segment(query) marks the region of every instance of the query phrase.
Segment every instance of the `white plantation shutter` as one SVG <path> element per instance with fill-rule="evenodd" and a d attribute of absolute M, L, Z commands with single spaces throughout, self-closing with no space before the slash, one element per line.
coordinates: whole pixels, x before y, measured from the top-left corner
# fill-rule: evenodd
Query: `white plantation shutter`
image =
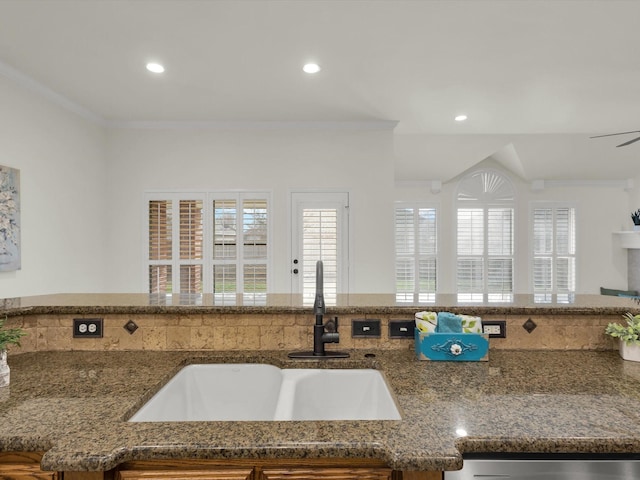
<path fill-rule="evenodd" d="M 212 292 L 219 297 L 229 296 L 234 298 L 237 288 L 238 230 L 239 219 L 237 198 L 217 198 L 212 201 L 213 227 L 212 286 Z"/>
<path fill-rule="evenodd" d="M 203 214 L 203 200 L 179 200 L 179 264 L 180 272 L 179 289 L 180 293 L 199 294 L 203 293 L 202 289 L 203 275 L 203 245 L 204 237 Z"/>
<path fill-rule="evenodd" d="M 485 237 L 484 233 L 485 223 L 485 213 L 483 208 L 459 208 L 457 218 L 457 228 L 458 232 L 457 239 L 457 247 L 458 255 L 464 256 L 468 256 L 472 255 L 476 256 L 484 254 L 485 244 Z"/>
<path fill-rule="evenodd" d="M 316 261 L 323 260 L 323 275 L 324 279 L 323 294 L 326 300 L 335 301 L 338 287 L 337 282 L 338 240 L 337 236 L 338 226 L 338 211 L 334 208 L 304 208 L 302 220 L 302 227 L 304 232 L 302 248 L 303 252 L 302 257 L 304 259 L 302 267 L 303 281 L 303 296 L 307 299 L 313 299 L 316 291 Z"/>
<path fill-rule="evenodd" d="M 148 224 L 149 228 L 148 237 L 148 283 L 150 293 L 160 294 L 161 293 L 169 293 L 173 290 L 172 281 L 172 205 L 171 201 L 163 200 L 151 200 L 148 204 Z"/>
<path fill-rule="evenodd" d="M 267 219 L 267 203 L 265 199 L 244 199 L 242 204 L 243 260 L 243 285 L 242 290 L 245 294 L 260 295 L 267 295 L 267 242 L 268 238 Z"/>
<path fill-rule="evenodd" d="M 556 294 L 560 300 L 574 293 L 576 286 L 575 260 L 576 250 L 576 216 L 574 207 L 566 206 L 535 206 L 532 212 L 533 249 L 532 274 L 533 293 L 540 299 L 550 300 L 552 294 Z"/>
<path fill-rule="evenodd" d="M 514 214 L 514 208 L 487 208 L 488 227 L 487 244 L 488 265 L 487 274 L 487 292 L 489 301 L 510 301 L 513 293 L 513 266 L 514 224 L 513 220 Z"/>
<path fill-rule="evenodd" d="M 200 295 L 206 292 L 235 299 L 236 293 L 267 294 L 268 216 L 267 200 L 265 196 L 242 193 L 189 195 L 173 193 L 152 193 L 147 203 L 148 225 L 148 280 L 150 293 L 167 294 L 175 293 Z"/>
<path fill-rule="evenodd" d="M 437 282 L 437 213 L 435 208 L 424 208 L 409 206 L 396 207 L 395 214 L 396 275 L 396 298 L 400 301 L 435 301 Z"/>
<path fill-rule="evenodd" d="M 505 177 L 495 172 L 482 171 L 473 173 L 460 182 L 457 197 L 458 201 L 456 229 L 457 233 L 456 240 L 457 260 L 456 265 L 456 285 L 459 301 L 479 301 L 508 302 L 513 300 L 514 256 L 514 224 L 513 189 Z"/>
<path fill-rule="evenodd" d="M 396 208 L 395 213 L 395 239 L 396 259 L 395 263 L 396 277 L 396 292 L 399 297 L 406 296 L 406 300 L 412 300 L 416 287 L 415 257 L 416 247 L 416 234 L 414 222 L 414 208 Z"/>

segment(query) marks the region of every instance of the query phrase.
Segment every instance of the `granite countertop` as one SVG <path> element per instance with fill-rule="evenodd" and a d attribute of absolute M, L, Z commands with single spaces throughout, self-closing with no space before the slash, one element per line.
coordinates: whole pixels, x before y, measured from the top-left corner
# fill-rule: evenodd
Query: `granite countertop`
<path fill-rule="evenodd" d="M 640 453 L 640 363 L 622 361 L 617 352 L 583 351 L 491 351 L 489 362 L 418 362 L 411 351 L 353 351 L 351 359 L 322 361 L 291 361 L 284 352 L 52 352 L 10 354 L 11 386 L 0 389 L 0 449 L 6 451 L 45 451 L 41 466 L 48 470 L 73 471 L 106 471 L 127 460 L 163 458 L 300 458 L 332 457 L 381 459 L 397 470 L 454 470 L 462 467 L 462 452 Z M 203 422 L 129 423 L 125 420 L 185 363 L 220 362 L 263 362 L 285 367 L 380 368 L 394 393 L 402 415 L 401 421 L 269 422 Z"/>
<path fill-rule="evenodd" d="M 79 314 L 83 315 L 130 314 L 152 314 L 175 313 L 187 314 L 284 313 L 308 313 L 312 311 L 314 297 L 306 298 L 299 294 L 233 295 L 189 295 L 185 294 L 161 295 L 126 293 L 96 294 L 57 294 L 0 299 L 0 315 L 18 316 L 40 314 Z M 342 315 L 347 314 L 412 314 L 420 310 L 455 311 L 462 314 L 488 315 L 492 314 L 585 315 L 604 314 L 621 315 L 627 312 L 640 313 L 640 299 L 636 298 L 582 294 L 565 297 L 553 295 L 549 298 L 525 294 L 515 294 L 511 302 L 461 302 L 455 294 L 437 294 L 430 302 L 417 299 L 399 299 L 393 294 L 339 294 L 337 298 L 325 297 L 328 314 Z"/>

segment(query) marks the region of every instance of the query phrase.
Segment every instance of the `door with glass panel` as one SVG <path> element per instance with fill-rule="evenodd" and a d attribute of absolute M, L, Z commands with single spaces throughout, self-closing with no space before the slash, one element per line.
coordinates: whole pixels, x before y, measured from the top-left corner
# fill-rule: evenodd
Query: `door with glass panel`
<path fill-rule="evenodd" d="M 324 274 L 324 296 L 327 303 L 335 302 L 336 293 L 348 293 L 348 276 L 349 196 L 347 192 L 313 193 L 304 193 L 296 192 L 291 195 L 292 228 L 291 287 L 292 293 L 302 293 L 305 303 L 313 302 L 316 285 L 316 262 L 322 259 Z"/>

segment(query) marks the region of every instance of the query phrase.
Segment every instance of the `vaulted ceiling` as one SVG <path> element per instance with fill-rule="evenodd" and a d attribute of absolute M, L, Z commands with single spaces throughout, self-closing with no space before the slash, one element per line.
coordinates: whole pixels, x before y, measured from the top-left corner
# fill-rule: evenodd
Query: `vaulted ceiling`
<path fill-rule="evenodd" d="M 451 177 L 493 153 L 508 159 L 525 178 L 624 179 L 639 175 L 640 143 L 616 149 L 633 135 L 589 140 L 591 135 L 640 130 L 640 1 L 585 0 L 145 0 L 1 0 L 0 5 L 0 73 L 54 94 L 71 108 L 105 125 L 127 126 L 138 122 L 232 124 L 250 122 L 396 122 L 397 179 Z M 145 71 L 145 64 L 151 60 L 162 62 L 167 69 L 161 76 Z M 316 61 L 323 69 L 313 76 L 302 72 L 303 63 Z M 456 123 L 454 117 L 464 112 L 469 119 Z"/>

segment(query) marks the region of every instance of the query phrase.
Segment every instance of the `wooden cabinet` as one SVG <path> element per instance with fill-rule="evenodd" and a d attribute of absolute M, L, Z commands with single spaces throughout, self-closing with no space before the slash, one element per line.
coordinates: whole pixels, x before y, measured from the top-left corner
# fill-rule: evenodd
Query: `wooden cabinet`
<path fill-rule="evenodd" d="M 387 468 L 345 467 L 310 467 L 306 468 L 274 468 L 256 469 L 257 476 L 256 480 L 391 480 L 392 476 L 392 470 Z"/>
<path fill-rule="evenodd" d="M 42 471 L 40 467 L 40 462 L 43 454 L 36 452 L 2 452 L 0 455 L 0 479 L 7 480 L 60 480 L 60 475 L 56 472 L 52 472 Z"/>
<path fill-rule="evenodd" d="M 47 472 L 40 469 L 42 453 L 28 452 L 0 452 L 0 480 L 238 480 L 442 480 L 442 472 L 404 472 L 393 471 L 380 461 L 363 459 L 296 459 L 280 460 L 276 459 L 232 460 L 198 460 L 194 459 L 141 461 L 127 462 L 108 472 Z"/>
<path fill-rule="evenodd" d="M 213 469 L 187 469 L 165 470 L 119 470 L 116 475 L 116 480 L 148 480 L 152 479 L 165 480 L 185 480 L 189 479 L 198 480 L 254 480 L 254 472 L 253 468 L 224 468 L 220 467 Z"/>
<path fill-rule="evenodd" d="M 209 460 L 190 460 L 144 461 L 128 462 L 116 468 L 114 480 L 185 480 L 190 479 L 213 480 L 401 480 L 401 475 L 387 467 L 381 462 L 374 460 L 348 459 L 322 459 L 310 460 L 302 459 L 280 460 L 229 460 L 225 461 Z"/>

